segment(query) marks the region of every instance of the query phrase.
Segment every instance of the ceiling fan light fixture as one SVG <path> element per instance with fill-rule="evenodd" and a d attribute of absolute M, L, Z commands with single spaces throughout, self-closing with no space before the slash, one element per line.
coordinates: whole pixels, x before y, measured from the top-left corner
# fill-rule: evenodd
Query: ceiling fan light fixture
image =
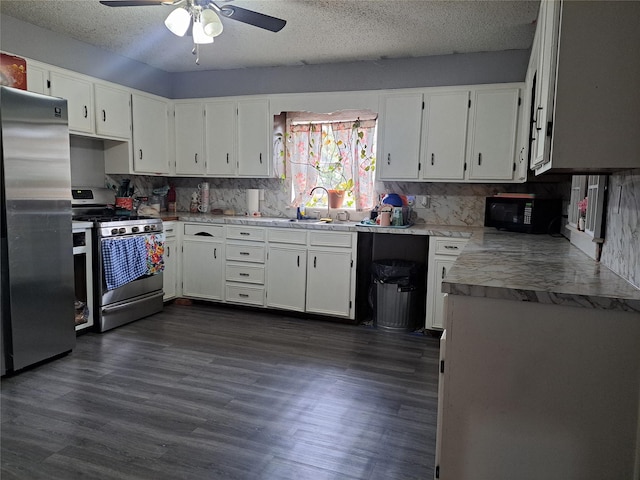
<path fill-rule="evenodd" d="M 174 34 L 180 37 L 184 36 L 189 28 L 191 21 L 191 14 L 185 9 L 181 7 L 174 10 L 168 15 L 165 21 L 165 26 Z"/>
<path fill-rule="evenodd" d="M 221 34 L 223 30 L 223 25 L 219 17 L 213 10 L 209 9 L 203 9 L 200 16 L 204 32 L 207 36 L 211 37 L 215 37 Z"/>
<path fill-rule="evenodd" d="M 195 44 L 209 44 L 214 42 L 213 37 L 206 35 L 202 22 L 198 20 L 199 21 L 194 21 L 193 26 L 192 32 L 193 36 L 193 40 Z"/>

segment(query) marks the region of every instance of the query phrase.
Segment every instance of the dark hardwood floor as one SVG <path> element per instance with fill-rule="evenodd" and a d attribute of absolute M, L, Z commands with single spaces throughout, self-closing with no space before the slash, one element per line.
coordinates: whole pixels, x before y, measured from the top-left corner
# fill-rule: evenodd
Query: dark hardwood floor
<path fill-rule="evenodd" d="M 190 306 L 167 305 L 162 313 L 103 334 L 88 333 L 79 337 L 73 353 L 1 381 L 1 479 L 15 479 L 427 479 L 433 476 L 437 398 L 438 339 L 416 334 L 391 334 L 364 327 L 202 304 Z"/>

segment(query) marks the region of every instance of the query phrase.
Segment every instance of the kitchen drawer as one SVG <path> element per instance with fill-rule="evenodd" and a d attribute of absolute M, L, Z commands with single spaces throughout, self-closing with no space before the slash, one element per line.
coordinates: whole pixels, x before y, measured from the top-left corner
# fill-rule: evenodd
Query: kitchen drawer
<path fill-rule="evenodd" d="M 224 225 L 216 225 L 206 224 L 184 224 L 184 236 L 199 236 L 217 238 L 224 238 Z"/>
<path fill-rule="evenodd" d="M 341 247 L 352 248 L 352 243 L 353 235 L 348 232 L 315 231 L 309 231 L 309 246 L 322 246 Z"/>
<path fill-rule="evenodd" d="M 226 261 L 234 261 L 258 263 L 265 263 L 265 244 L 241 243 L 237 243 L 227 242 L 226 247 Z"/>
<path fill-rule="evenodd" d="M 227 226 L 226 238 L 229 239 L 247 240 L 264 241 L 265 239 L 265 229 L 262 227 L 251 227 L 236 225 Z"/>
<path fill-rule="evenodd" d="M 434 248 L 435 254 L 442 255 L 452 255 L 456 256 L 459 255 L 468 241 L 467 239 L 453 239 L 436 238 L 430 248 Z"/>
<path fill-rule="evenodd" d="M 265 270 L 264 265 L 259 265 L 244 263 L 226 263 L 226 281 L 259 284 L 263 285 L 265 278 Z"/>
<path fill-rule="evenodd" d="M 274 243 L 280 243 L 293 244 L 306 245 L 307 239 L 307 233 L 305 230 L 301 230 L 289 228 L 271 228 L 267 230 L 268 241 Z"/>
<path fill-rule="evenodd" d="M 163 233 L 164 231 L 166 237 L 175 237 L 176 235 L 176 222 L 174 221 L 163 221 Z"/>
<path fill-rule="evenodd" d="M 226 283 L 226 301 L 229 302 L 240 303 L 259 306 L 264 306 L 264 293 L 265 291 L 263 286 L 254 286 L 238 284 Z"/>

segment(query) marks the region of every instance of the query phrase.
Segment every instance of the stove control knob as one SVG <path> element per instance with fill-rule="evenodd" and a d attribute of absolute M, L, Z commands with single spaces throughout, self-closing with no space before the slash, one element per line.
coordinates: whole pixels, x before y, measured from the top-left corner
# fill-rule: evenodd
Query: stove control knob
<path fill-rule="evenodd" d="M 144 231 L 148 231 L 150 230 L 150 226 L 149 225 L 145 225 L 144 227 Z"/>
<path fill-rule="evenodd" d="M 125 234 L 126 232 L 126 228 L 122 227 L 117 231 L 121 234 Z"/>
<path fill-rule="evenodd" d="M 139 231 L 139 227 L 134 226 L 133 228 L 132 226 L 132 233 L 137 233 Z"/>
<path fill-rule="evenodd" d="M 151 230 L 156 230 L 156 225 L 152 225 L 150 226 Z"/>
<path fill-rule="evenodd" d="M 118 233 L 118 229 L 115 228 L 111 230 L 111 234 L 116 235 Z"/>

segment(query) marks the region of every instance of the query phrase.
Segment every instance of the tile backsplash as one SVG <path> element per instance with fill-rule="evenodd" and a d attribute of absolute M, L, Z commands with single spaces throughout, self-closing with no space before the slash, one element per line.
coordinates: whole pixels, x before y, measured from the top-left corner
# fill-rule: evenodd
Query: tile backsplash
<path fill-rule="evenodd" d="M 416 222 L 445 225 L 472 226 L 482 226 L 484 222 L 484 211 L 485 197 L 500 192 L 529 192 L 568 199 L 570 190 L 570 180 L 558 183 L 496 184 L 430 183 L 408 182 L 376 182 L 376 190 L 378 194 L 392 193 L 429 196 L 429 207 L 425 208 L 418 204 L 414 209 L 417 216 Z M 153 189 L 172 183 L 176 187 L 178 211 L 188 211 L 192 194 L 196 191 L 199 183 L 206 181 L 210 184 L 210 208 L 231 209 L 242 216 L 247 210 L 245 194 L 246 189 L 263 189 L 265 200 L 260 202 L 260 209 L 263 216 L 291 217 L 295 216 L 295 208 L 289 207 L 291 195 L 287 184 L 278 179 L 198 178 L 174 178 L 168 179 L 163 177 L 110 175 L 114 182 L 119 183 L 122 178 L 131 178 L 136 190 L 136 195 L 150 195 Z M 361 218 L 369 212 L 361 212 L 356 218 Z"/>

